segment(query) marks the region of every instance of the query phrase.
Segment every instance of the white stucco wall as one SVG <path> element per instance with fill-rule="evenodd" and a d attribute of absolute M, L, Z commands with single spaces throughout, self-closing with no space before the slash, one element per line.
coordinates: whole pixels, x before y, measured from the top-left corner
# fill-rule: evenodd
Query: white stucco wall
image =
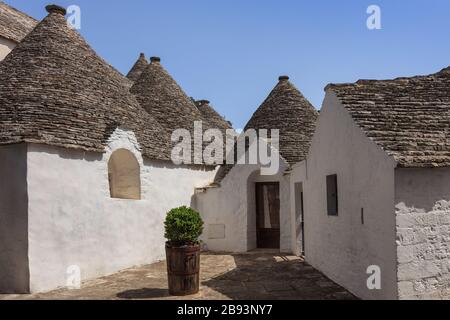
<path fill-rule="evenodd" d="M 396 299 L 397 295 L 395 209 L 394 211 L 394 161 L 385 154 L 375 143 L 371 142 L 355 124 L 348 113 L 332 92 L 327 92 L 306 165 L 308 181 L 304 186 L 305 200 L 305 232 L 306 258 L 308 262 L 359 297 L 366 299 Z M 326 175 L 337 174 L 338 180 L 338 198 L 339 216 L 327 216 Z M 381 268 L 381 290 L 368 290 L 366 269 L 373 264 Z M 364 225 L 361 220 L 361 209 L 364 210 Z"/>
<path fill-rule="evenodd" d="M 109 146 L 105 154 L 92 153 L 32 144 L 28 145 L 28 172 L 27 176 L 29 199 L 29 257 L 31 292 L 39 292 L 66 285 L 68 266 L 76 265 L 80 267 L 82 279 L 88 279 L 113 273 L 128 267 L 150 263 L 163 259 L 165 255 L 163 222 L 167 211 L 174 207 L 185 205 L 190 206 L 195 188 L 210 183 L 216 171 L 175 166 L 168 162 L 163 162 L 143 160 L 139 151 L 139 146 L 133 133 L 125 130 L 116 130 L 110 140 Z M 107 163 L 112 151 L 123 147 L 134 153 L 141 167 L 142 200 L 131 200 L 111 199 L 109 192 Z"/>
<path fill-rule="evenodd" d="M 16 144 L 18 145 L 0 146 L 0 293 L 26 293 L 29 289 L 28 250 L 27 205 L 26 156 L 27 148 L 25 144 Z"/>
<path fill-rule="evenodd" d="M 291 252 L 291 230 L 289 176 L 284 174 L 288 166 L 284 160 L 280 158 L 280 169 L 278 174 L 273 176 L 261 176 L 259 165 L 235 165 L 223 180 L 219 188 L 209 188 L 203 192 L 197 192 L 195 199 L 195 206 L 202 215 L 205 222 L 205 230 L 202 240 L 210 251 L 245 252 L 256 248 L 256 224 L 255 191 L 254 186 L 256 182 L 280 182 L 280 252 Z"/>
<path fill-rule="evenodd" d="M 5 57 L 14 49 L 17 44 L 16 43 L 12 41 L 7 39 L 0 36 L 0 61 L 4 60 Z"/>
<path fill-rule="evenodd" d="M 396 178 L 395 199 L 396 204 L 397 226 L 399 298 L 404 299 L 450 299 L 450 168 L 435 168 L 433 169 L 397 169 L 395 174 Z"/>

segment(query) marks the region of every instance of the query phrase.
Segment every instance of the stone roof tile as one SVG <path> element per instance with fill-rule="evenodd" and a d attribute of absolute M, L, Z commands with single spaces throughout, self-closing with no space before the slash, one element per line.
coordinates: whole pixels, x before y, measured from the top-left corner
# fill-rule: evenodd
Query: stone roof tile
<path fill-rule="evenodd" d="M 130 91 L 135 95 L 141 106 L 161 124 L 165 128 L 171 133 L 173 131 L 177 129 L 185 129 L 192 130 L 195 121 L 202 121 L 202 115 L 193 102 L 164 68 L 161 64 L 159 58 L 153 57 L 150 63 L 142 73 L 138 80 L 135 82 Z"/>
<path fill-rule="evenodd" d="M 280 154 L 291 165 L 304 160 L 307 155 L 315 129 L 318 112 L 293 84 L 290 82 L 288 77 L 282 75 L 279 82 L 266 99 L 254 114 L 246 126 L 244 130 L 253 129 L 259 130 L 262 129 L 280 129 Z"/>
<path fill-rule="evenodd" d="M 134 82 L 138 80 L 142 73 L 148 65 L 148 62 L 144 54 L 145 53 L 141 53 L 138 59 L 135 63 L 132 68 L 127 75 L 127 78 Z"/>
<path fill-rule="evenodd" d="M 366 135 L 397 161 L 400 167 L 450 167 L 450 66 L 437 73 L 425 76 L 406 77 L 389 80 L 361 80 L 352 84 L 329 84 L 326 89 L 334 92 L 340 101 L 350 114 L 358 126 L 364 131 Z"/>
<path fill-rule="evenodd" d="M 264 129 L 280 129 L 279 151 L 281 156 L 291 165 L 304 160 L 308 154 L 311 143 L 312 137 L 314 133 L 318 116 L 318 112 L 293 84 L 289 80 L 288 76 L 281 76 L 278 83 L 266 99 L 253 115 L 244 130 L 253 129 L 257 130 Z M 215 183 L 218 184 L 224 179 L 234 166 L 229 164 L 221 166 L 215 178 Z"/>
<path fill-rule="evenodd" d="M 0 36 L 18 43 L 36 26 L 38 22 L 33 18 L 1 1 L 0 2 Z"/>
<path fill-rule="evenodd" d="M 233 129 L 231 123 L 222 116 L 211 106 L 209 101 L 205 100 L 199 100 L 195 102 L 198 109 L 201 113 L 203 121 L 209 123 L 210 128 L 220 129 L 224 131 L 228 129 Z"/>
<path fill-rule="evenodd" d="M 103 152 L 111 133 L 118 127 L 123 127 L 134 131 L 142 148 L 143 155 L 153 159 L 166 160 L 170 159 L 168 142 L 162 134 L 163 128 L 143 109 L 128 90 L 123 76 L 98 56 L 77 32 L 68 27 L 62 11 L 49 8 L 50 13 L 6 58 L 0 65 L 0 144 L 27 142 L 39 143 L 64 147 Z"/>

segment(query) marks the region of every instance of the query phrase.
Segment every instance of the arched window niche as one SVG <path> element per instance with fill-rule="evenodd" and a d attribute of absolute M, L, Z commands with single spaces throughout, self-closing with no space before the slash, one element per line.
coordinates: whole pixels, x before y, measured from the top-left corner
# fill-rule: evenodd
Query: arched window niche
<path fill-rule="evenodd" d="M 141 198 L 141 191 L 140 168 L 139 163 L 133 153 L 125 149 L 118 149 L 112 153 L 108 163 L 108 173 L 110 192 L 111 198 L 121 199 L 140 200 Z"/>

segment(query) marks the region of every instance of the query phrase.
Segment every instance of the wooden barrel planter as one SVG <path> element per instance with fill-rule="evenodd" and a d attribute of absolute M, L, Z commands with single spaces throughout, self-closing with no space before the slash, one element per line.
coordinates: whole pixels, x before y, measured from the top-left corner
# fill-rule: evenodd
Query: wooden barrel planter
<path fill-rule="evenodd" d="M 199 293 L 199 285 L 200 277 L 199 279 L 200 263 L 200 245 L 173 246 L 167 243 L 166 248 L 167 266 L 168 276 L 169 294 L 176 296 L 183 296 Z"/>

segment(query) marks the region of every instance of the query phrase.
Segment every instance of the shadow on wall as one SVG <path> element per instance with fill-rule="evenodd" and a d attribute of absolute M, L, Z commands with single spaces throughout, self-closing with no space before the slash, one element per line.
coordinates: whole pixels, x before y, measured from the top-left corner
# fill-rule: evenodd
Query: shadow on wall
<path fill-rule="evenodd" d="M 35 144 L 33 147 L 32 151 L 44 152 L 48 154 L 55 155 L 62 159 L 75 160 L 82 160 L 90 162 L 101 161 L 103 158 L 103 153 L 73 149 L 67 149 L 60 147 Z"/>
<path fill-rule="evenodd" d="M 213 171 L 216 169 L 214 166 L 196 165 L 195 164 L 189 165 L 181 164 L 183 165 L 176 165 L 171 161 L 166 161 L 156 160 L 145 158 L 144 159 L 144 165 L 162 169 L 175 169 L 173 168 L 182 169 L 188 169 L 198 171 Z"/>
<path fill-rule="evenodd" d="M 398 208 L 413 208 L 413 212 L 418 213 L 425 213 L 435 211 L 448 211 L 450 206 L 450 198 L 448 191 L 450 184 L 449 180 L 450 172 L 447 168 L 430 168 L 422 169 L 405 168 L 396 170 L 396 201 Z"/>

